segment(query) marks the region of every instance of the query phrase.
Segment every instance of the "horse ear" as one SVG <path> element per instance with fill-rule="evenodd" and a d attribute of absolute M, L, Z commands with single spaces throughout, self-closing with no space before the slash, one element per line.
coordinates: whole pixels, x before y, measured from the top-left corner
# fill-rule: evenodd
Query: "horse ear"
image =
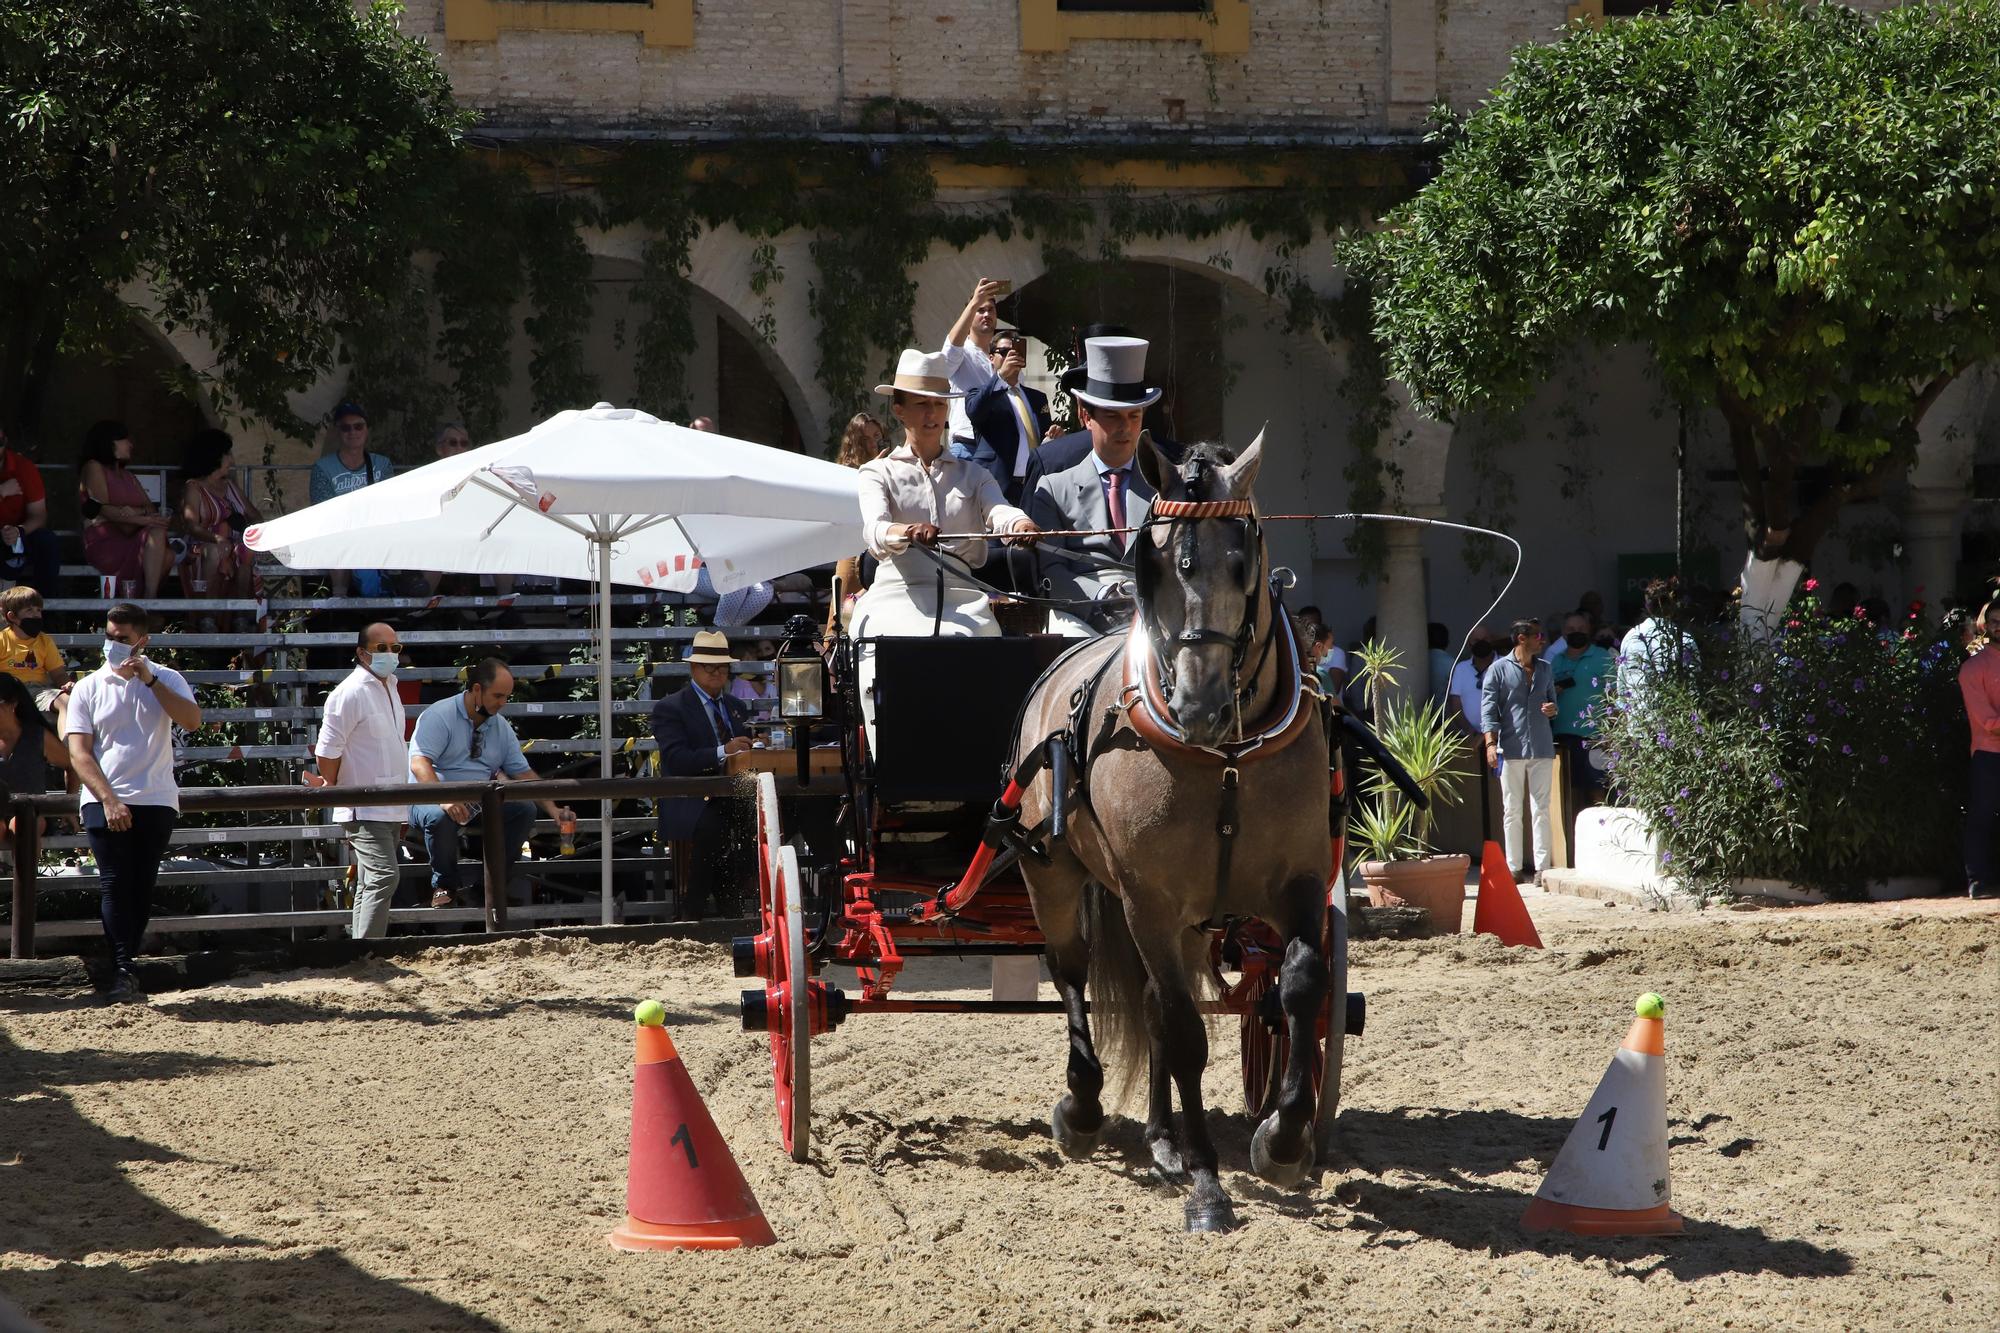
<path fill-rule="evenodd" d="M 1136 459 L 1141 474 L 1157 495 L 1166 497 L 1166 481 L 1173 471 L 1172 466 L 1154 442 L 1149 430 L 1142 430 L 1136 455 Z"/>
<path fill-rule="evenodd" d="M 1227 468 L 1224 472 L 1232 498 L 1245 499 L 1250 497 L 1261 459 L 1261 452 L 1268 427 L 1267 422 L 1251 443 Z"/>

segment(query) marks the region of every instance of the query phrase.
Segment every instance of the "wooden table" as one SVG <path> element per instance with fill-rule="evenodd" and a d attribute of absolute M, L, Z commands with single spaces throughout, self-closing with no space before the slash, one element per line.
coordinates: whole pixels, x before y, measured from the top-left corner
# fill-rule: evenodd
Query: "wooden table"
<path fill-rule="evenodd" d="M 765 772 L 773 773 L 782 782 L 789 778 L 795 781 L 797 758 L 795 750 L 787 748 L 742 751 L 727 757 L 725 771 L 728 776 L 742 776 Z M 839 775 L 842 771 L 842 752 L 838 747 L 815 748 L 808 752 L 808 771 L 814 778 Z"/>

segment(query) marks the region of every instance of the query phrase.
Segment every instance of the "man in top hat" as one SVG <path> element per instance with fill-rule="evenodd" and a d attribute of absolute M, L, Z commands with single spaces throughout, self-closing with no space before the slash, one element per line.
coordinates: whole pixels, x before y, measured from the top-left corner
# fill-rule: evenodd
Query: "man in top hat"
<path fill-rule="evenodd" d="M 874 583 L 857 604 L 850 630 L 860 646 L 857 668 L 866 724 L 873 743 L 873 638 L 883 636 L 997 636 L 1000 632 L 984 590 L 969 576 L 985 564 L 988 552 L 985 537 L 941 538 L 941 534 L 989 533 L 1017 544 L 1032 542 L 1040 530 L 1023 510 L 1007 503 L 992 475 L 975 463 L 954 456 L 946 450 L 947 404 L 962 396 L 951 384 L 945 356 L 909 349 L 901 353 L 893 382 L 876 386 L 875 393 L 892 398 L 892 413 L 905 431 L 902 445 L 860 467 L 860 507 L 865 545 L 880 563 Z"/>
<path fill-rule="evenodd" d="M 664 772 L 671 776 L 708 776 L 723 773 L 728 756 L 750 749 L 747 706 L 730 693 L 730 668 L 734 662 L 726 635 L 714 629 L 697 632 L 689 657 L 690 685 L 655 702 L 649 718 Z M 691 846 L 690 865 L 674 869 L 681 880 L 682 910 L 691 917 L 701 917 L 708 902 L 718 915 L 730 912 L 742 860 L 734 852 L 743 839 L 732 835 L 733 801 L 685 796 L 659 801 L 659 838 L 663 844 L 686 842 Z"/>
<path fill-rule="evenodd" d="M 1095 598 L 1124 577 L 1122 571 L 1105 568 L 1105 562 L 1128 562 L 1134 536 L 1149 514 L 1155 491 L 1140 473 L 1135 460 L 1143 438 L 1145 409 L 1159 399 L 1162 390 L 1145 382 L 1146 340 L 1128 336 L 1102 336 L 1086 340 L 1083 363 L 1064 374 L 1063 385 L 1075 398 L 1091 450 L 1072 466 L 1042 475 L 1029 502 L 1029 515 L 1045 530 L 1085 530 L 1093 535 L 1056 537 L 1044 542 L 1040 570 L 1055 597 L 1078 600 Z"/>

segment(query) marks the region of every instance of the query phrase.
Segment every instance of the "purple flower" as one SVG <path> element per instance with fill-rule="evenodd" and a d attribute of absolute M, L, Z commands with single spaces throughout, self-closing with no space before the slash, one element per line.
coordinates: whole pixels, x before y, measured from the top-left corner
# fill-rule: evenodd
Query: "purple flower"
<path fill-rule="evenodd" d="M 1763 721 L 1760 721 L 1760 732 L 1768 732 L 1771 730 L 1771 726 L 1767 719 Z"/>
<path fill-rule="evenodd" d="M 1656 738 L 1657 742 L 1662 745 L 1666 745 L 1670 743 L 1670 739 L 1668 734 L 1664 729 L 1657 733 Z"/>
<path fill-rule="evenodd" d="M 1816 714 L 1809 713 L 1804 715 L 1803 720 L 1807 725 L 1816 724 Z"/>
<path fill-rule="evenodd" d="M 1679 788 L 1678 797 L 1683 798 L 1689 797 L 1690 789 L 1686 787 Z"/>
<path fill-rule="evenodd" d="M 1764 692 L 1764 686 L 1761 682 L 1753 684 L 1752 689 L 1753 693 L 1760 695 Z"/>
<path fill-rule="evenodd" d="M 1878 755 L 1878 763 L 1883 764 L 1887 764 L 1889 761 L 1889 757 L 1885 754 Z"/>
<path fill-rule="evenodd" d="M 1723 681 L 1728 681 L 1730 678 L 1730 672 L 1726 669 L 1722 669 L 1719 674 L 1719 678 Z"/>
<path fill-rule="evenodd" d="M 1861 692 L 1864 688 L 1864 679 L 1858 677 L 1853 680 L 1853 688 L 1855 692 Z"/>
<path fill-rule="evenodd" d="M 1661 862 L 1663 865 L 1672 863 L 1673 856 L 1671 852 L 1663 852 L 1661 856 Z"/>
<path fill-rule="evenodd" d="M 1817 734 L 1809 734 L 1806 739 L 1807 743 L 1810 745 L 1816 744 L 1818 739 Z"/>
<path fill-rule="evenodd" d="M 1841 748 L 1842 755 L 1850 755 L 1853 753 L 1852 746 L 1848 744 L 1843 744 Z"/>
<path fill-rule="evenodd" d="M 1771 774 L 1770 779 L 1774 789 L 1783 789 L 1785 784 L 1782 778 L 1775 774 Z"/>

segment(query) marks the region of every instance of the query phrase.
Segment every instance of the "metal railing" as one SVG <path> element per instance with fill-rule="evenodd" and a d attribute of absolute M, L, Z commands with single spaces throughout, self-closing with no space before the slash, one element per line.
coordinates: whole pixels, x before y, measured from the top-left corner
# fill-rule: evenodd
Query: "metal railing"
<path fill-rule="evenodd" d="M 655 777 L 563 779 L 309 788 L 285 786 L 182 789 L 180 799 L 183 812 L 322 809 L 334 806 L 474 803 L 480 806 L 485 928 L 489 932 L 507 929 L 507 850 L 502 806 L 509 801 L 521 801 L 732 796 L 745 792 L 743 779 L 724 777 Z M 7 797 L 14 825 L 12 840 L 13 876 L 9 955 L 20 960 L 34 955 L 40 847 L 39 818 L 77 814 L 79 797 L 65 792 Z M 600 854 L 613 856 L 613 832 L 605 830 Z"/>

